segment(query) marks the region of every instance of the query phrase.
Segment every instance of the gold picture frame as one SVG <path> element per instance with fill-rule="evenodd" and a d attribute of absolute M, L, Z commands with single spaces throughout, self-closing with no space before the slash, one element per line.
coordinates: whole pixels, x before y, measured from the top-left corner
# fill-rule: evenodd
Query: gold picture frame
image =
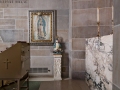
<path fill-rule="evenodd" d="M 53 45 L 56 35 L 56 23 L 55 19 L 56 20 L 55 18 L 56 10 L 30 10 L 29 13 L 29 18 L 30 16 L 29 20 L 30 30 L 29 29 L 30 33 L 29 36 L 29 40 L 31 45 Z"/>

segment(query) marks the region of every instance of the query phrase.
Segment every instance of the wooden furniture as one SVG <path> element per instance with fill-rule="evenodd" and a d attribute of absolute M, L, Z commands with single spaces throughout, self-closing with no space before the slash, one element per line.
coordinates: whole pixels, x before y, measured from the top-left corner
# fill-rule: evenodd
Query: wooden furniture
<path fill-rule="evenodd" d="M 17 90 L 20 90 L 20 79 L 24 77 L 26 74 L 27 76 L 27 81 L 28 79 L 28 72 L 30 68 L 30 47 L 29 43 L 23 42 L 16 42 L 18 43 L 14 45 L 1 53 L 0 54 L 0 80 L 17 80 Z M 2 86 L 4 86 L 3 83 L 2 81 Z M 28 90 L 28 88 L 26 89 Z"/>

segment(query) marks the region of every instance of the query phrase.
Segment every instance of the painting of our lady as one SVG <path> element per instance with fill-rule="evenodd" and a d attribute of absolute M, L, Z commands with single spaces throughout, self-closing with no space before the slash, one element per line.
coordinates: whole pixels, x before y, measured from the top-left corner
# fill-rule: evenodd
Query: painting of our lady
<path fill-rule="evenodd" d="M 51 26 L 52 28 L 51 24 L 52 26 L 51 21 L 52 20 L 50 15 L 42 15 L 38 13 L 39 14 L 34 14 L 33 17 L 33 33 L 32 31 L 33 40 L 41 41 L 46 40 L 51 40 L 52 34 L 52 30 Z"/>
<path fill-rule="evenodd" d="M 37 23 L 38 36 L 38 39 L 45 39 L 46 33 L 45 26 L 46 28 L 46 23 L 43 17 L 41 16 L 40 15 Z"/>

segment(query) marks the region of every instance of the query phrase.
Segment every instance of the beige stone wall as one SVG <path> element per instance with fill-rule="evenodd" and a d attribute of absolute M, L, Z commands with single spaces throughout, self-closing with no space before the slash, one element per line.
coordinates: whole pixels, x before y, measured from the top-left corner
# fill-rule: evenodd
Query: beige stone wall
<path fill-rule="evenodd" d="M 0 47 L 1 45 L 0 50 L 5 50 L 3 49 L 18 41 L 25 41 L 29 42 L 29 10 L 57 10 L 57 35 L 62 38 L 63 38 L 63 42 L 62 43 L 64 50 L 63 54 L 64 53 L 62 61 L 62 65 L 63 69 L 62 76 L 64 77 L 68 77 L 69 67 L 68 53 L 69 51 L 67 47 L 69 46 L 68 40 L 69 26 L 69 0 L 7 0 L 10 1 L 14 1 L 12 2 L 2 2 L 6 0 L 1 0 L 0 5 Z M 51 46 L 31 46 L 31 68 L 38 67 L 45 67 L 47 66 L 52 67 L 53 65 L 53 58 L 52 51 L 53 47 Z M 5 44 L 6 46 L 6 47 L 4 46 Z M 19 1 L 21 2 L 18 2 Z"/>
<path fill-rule="evenodd" d="M 69 35 L 70 41 L 70 69 L 71 71 L 70 76 L 75 79 L 84 79 L 85 73 L 85 46 L 85 38 L 96 37 L 97 35 L 97 7 L 101 8 L 100 9 L 100 32 L 101 36 L 106 35 L 108 35 L 112 33 L 112 24 L 111 26 L 112 20 L 112 0 L 70 0 L 70 21 L 71 21 L 69 29 L 70 31 Z"/>

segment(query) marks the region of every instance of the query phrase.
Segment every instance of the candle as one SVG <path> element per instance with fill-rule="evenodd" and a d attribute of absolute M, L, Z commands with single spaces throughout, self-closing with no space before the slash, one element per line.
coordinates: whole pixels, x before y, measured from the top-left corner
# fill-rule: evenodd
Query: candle
<path fill-rule="evenodd" d="M 114 17 L 114 9 L 112 5 L 112 21 Z"/>
<path fill-rule="evenodd" d="M 99 22 L 99 8 L 97 8 L 97 22 Z"/>

